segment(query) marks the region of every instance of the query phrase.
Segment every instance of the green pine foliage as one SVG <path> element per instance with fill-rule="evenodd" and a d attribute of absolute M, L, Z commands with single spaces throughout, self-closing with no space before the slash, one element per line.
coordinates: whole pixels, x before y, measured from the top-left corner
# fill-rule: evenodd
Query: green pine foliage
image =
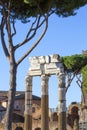
<path fill-rule="evenodd" d="M 11 18 L 17 19 L 25 22 L 28 22 L 31 17 L 36 17 L 38 14 L 43 16 L 46 13 L 48 13 L 53 10 L 55 14 L 59 15 L 57 16 L 69 17 L 67 16 L 72 16 L 76 14 L 76 10 L 83 6 L 87 4 L 87 0 L 61 0 L 63 1 L 59 0 L 2 0 L 0 2 L 0 12 L 2 15 L 3 9 L 4 6 L 4 9 L 8 11 L 8 9 L 9 1 L 10 1 L 11 8 L 10 11 L 11 11 L 10 14 Z"/>
<path fill-rule="evenodd" d="M 30 6 L 35 6 L 39 3 L 43 2 L 45 0 L 24 0 L 24 3 L 30 4 Z"/>
<path fill-rule="evenodd" d="M 75 72 L 76 74 L 81 73 L 82 73 L 82 79 L 83 85 L 82 83 L 84 92 L 86 92 L 87 94 L 87 55 L 76 55 L 78 54 L 75 55 L 62 57 L 62 60 L 65 67 L 65 69 L 68 73 L 71 72 Z"/>
<path fill-rule="evenodd" d="M 57 10 L 57 14 L 61 16 L 62 13 L 62 16 L 66 17 L 69 16 L 74 15 L 77 13 L 75 11 L 80 8 L 80 7 L 85 5 L 87 2 L 87 0 L 61 0 L 63 1 L 59 0 L 56 0 L 56 5 L 55 3 Z"/>
<path fill-rule="evenodd" d="M 83 55 L 76 55 L 78 54 L 75 55 L 62 57 L 62 59 L 64 63 L 64 64 L 66 67 L 66 68 L 70 70 L 71 69 L 73 71 L 77 70 L 81 70 L 87 63 L 87 56 Z"/>

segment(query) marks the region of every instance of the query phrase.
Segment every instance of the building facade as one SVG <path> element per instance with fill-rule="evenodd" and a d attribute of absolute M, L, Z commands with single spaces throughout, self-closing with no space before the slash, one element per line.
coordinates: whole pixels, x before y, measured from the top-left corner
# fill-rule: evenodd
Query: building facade
<path fill-rule="evenodd" d="M 81 124 L 84 123 L 83 120 L 86 121 L 87 110 L 86 108 L 83 110 L 81 104 L 79 103 L 73 102 L 73 104 L 72 102 L 68 108 L 67 115 L 67 130 L 74 130 L 75 121 L 77 121 L 77 124 Z M 12 122 L 13 129 L 11 130 L 24 130 L 24 109 L 25 99 L 25 95 L 23 91 L 22 93 L 18 93 L 15 98 L 14 109 L 13 120 L 13 124 Z M 32 113 L 32 118 L 33 116 L 32 120 L 33 124 L 32 126 L 32 130 L 41 130 L 41 98 L 33 95 Z M 58 130 L 58 112 L 57 114 L 58 109 L 49 109 L 49 130 Z M 4 97 L 0 102 L 1 106 L 0 107 L 0 121 L 2 120 L 4 115 L 5 115 L 7 104 L 7 96 L 6 99 Z M 85 119 L 83 119 L 84 117 L 83 115 L 83 111 L 85 112 Z M 1 96 L 3 97 L 3 95 Z M 0 129 L 1 130 L 1 127 Z"/>

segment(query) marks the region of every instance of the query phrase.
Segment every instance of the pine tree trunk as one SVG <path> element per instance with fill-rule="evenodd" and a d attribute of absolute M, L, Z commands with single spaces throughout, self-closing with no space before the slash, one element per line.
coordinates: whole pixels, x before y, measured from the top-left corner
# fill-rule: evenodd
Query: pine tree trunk
<path fill-rule="evenodd" d="M 17 69 L 16 65 L 14 61 L 14 59 L 10 64 L 10 89 L 8 95 L 8 104 L 6 114 L 6 123 L 5 130 L 12 130 L 12 116 L 14 108 L 14 104 L 16 89 L 16 76 L 17 72 L 16 74 Z"/>

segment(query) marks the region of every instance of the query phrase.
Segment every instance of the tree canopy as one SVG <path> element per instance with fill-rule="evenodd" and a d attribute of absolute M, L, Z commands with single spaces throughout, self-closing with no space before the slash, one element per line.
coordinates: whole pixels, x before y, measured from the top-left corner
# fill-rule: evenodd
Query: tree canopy
<path fill-rule="evenodd" d="M 85 66 L 86 64 L 87 66 L 87 55 L 80 55 L 82 54 L 78 55 L 77 54 L 75 55 L 62 57 L 63 62 L 65 66 L 65 70 L 66 68 L 69 73 L 70 69 L 72 72 L 76 72 L 79 73 Z"/>
<path fill-rule="evenodd" d="M 13 0 L 0 0 L 0 10 L 1 14 L 3 14 L 3 10 L 4 8 L 7 12 L 9 8 L 9 3 L 10 5 L 10 18 L 19 19 L 23 22 L 28 22 L 30 17 L 35 17 L 39 14 L 40 15 L 44 15 L 44 14 L 49 12 L 53 13 L 51 12 L 58 14 L 56 15 L 66 17 L 68 16 L 75 15 L 76 12 L 75 11 L 81 7 L 87 4 L 87 0 L 61 0 L 63 1 L 59 0 L 15 0 L 17 1 Z M 3 9 L 2 7 L 3 5 Z"/>
<path fill-rule="evenodd" d="M 82 84 L 83 90 L 86 94 L 87 92 L 87 55 L 80 55 L 82 54 L 78 55 L 77 54 L 75 55 L 62 57 L 62 60 L 65 67 L 65 71 L 69 72 L 67 73 L 71 72 L 76 74 L 77 76 L 80 72 L 82 75 Z"/>

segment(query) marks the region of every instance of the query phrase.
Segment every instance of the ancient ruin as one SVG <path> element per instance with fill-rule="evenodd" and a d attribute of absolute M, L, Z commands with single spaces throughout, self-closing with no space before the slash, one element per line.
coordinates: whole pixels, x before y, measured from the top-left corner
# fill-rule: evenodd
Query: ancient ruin
<path fill-rule="evenodd" d="M 14 112 L 15 112 L 13 117 L 12 124 L 12 130 L 67 130 L 82 130 L 82 129 L 87 127 L 87 95 L 84 95 L 85 99 L 84 101 L 83 97 L 82 95 L 82 99 L 81 103 L 72 102 L 70 106 L 69 106 L 67 110 L 66 109 L 66 95 L 67 91 L 70 86 L 73 79 L 75 78 L 77 84 L 80 88 L 82 91 L 82 80 L 81 73 L 77 74 L 73 73 L 71 70 L 67 71 L 65 70 L 64 65 L 60 56 L 56 54 L 47 56 L 30 57 L 30 65 L 26 78 L 25 82 L 26 81 L 25 85 L 26 87 L 26 91 L 19 94 L 15 96 Z M 56 75 L 58 79 L 58 104 L 58 109 L 55 110 L 57 111 L 51 111 L 53 110 L 49 109 L 49 79 L 51 75 Z M 32 90 L 33 86 L 32 84 L 33 80 L 32 80 L 34 76 L 39 76 L 41 79 L 41 98 L 40 98 L 36 96 L 32 95 Z M 0 120 L 4 121 L 3 118 L 4 113 L 5 115 L 7 104 L 7 93 L 6 91 L 6 95 L 1 96 L 2 92 L 0 95 L 1 97 L 0 106 L 1 104 L 0 111 Z M 4 130 L 3 127 L 4 127 L 4 123 L 3 123 L 1 124 L 0 125 L 0 130 Z M 5 105 L 6 103 L 6 106 L 2 106 Z M 20 119 L 21 117 L 21 121 Z M 85 125 L 84 123 L 85 121 Z"/>
<path fill-rule="evenodd" d="M 61 130 L 66 130 L 66 95 L 65 78 L 64 67 L 61 61 L 61 57 L 59 55 L 55 54 L 53 55 L 46 56 L 32 57 L 30 59 L 30 67 L 28 71 L 28 73 L 26 77 L 26 84 L 25 101 L 25 123 L 24 130 L 32 130 L 32 78 L 35 76 L 40 76 L 41 78 L 42 95 L 41 96 L 41 110 L 42 108 L 41 117 L 41 130 L 49 130 L 49 117 L 48 112 L 49 114 L 48 107 L 49 109 L 48 102 L 49 94 L 48 89 L 49 85 L 48 87 L 49 76 L 52 75 L 57 75 L 58 79 L 59 86 L 58 87 L 58 96 L 59 94 L 58 100 L 59 98 L 58 105 L 58 129 Z"/>

